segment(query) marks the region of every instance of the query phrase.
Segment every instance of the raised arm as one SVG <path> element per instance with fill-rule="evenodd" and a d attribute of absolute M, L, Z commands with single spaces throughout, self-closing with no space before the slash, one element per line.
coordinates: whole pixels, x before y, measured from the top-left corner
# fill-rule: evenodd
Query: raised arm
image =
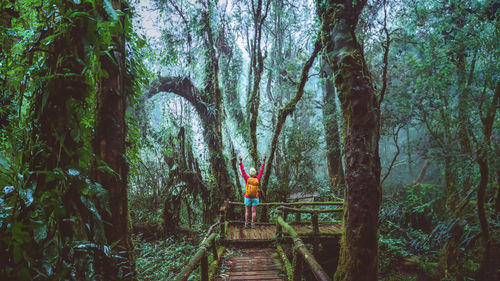
<path fill-rule="evenodd" d="M 248 177 L 248 175 L 246 173 L 243 165 L 241 156 L 239 157 L 240 163 L 239 162 L 241 173 L 245 181 L 246 184 Z"/>
<path fill-rule="evenodd" d="M 257 180 L 258 178 L 259 182 L 262 176 L 264 171 L 265 165 L 266 156 L 264 156 L 262 165 L 261 166 L 261 167 L 257 176 Z"/>

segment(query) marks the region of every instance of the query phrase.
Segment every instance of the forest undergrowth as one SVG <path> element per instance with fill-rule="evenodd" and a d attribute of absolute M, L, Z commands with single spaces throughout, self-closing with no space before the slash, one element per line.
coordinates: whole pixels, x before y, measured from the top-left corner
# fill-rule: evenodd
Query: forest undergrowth
<path fill-rule="evenodd" d="M 460 264 L 459 271 L 464 280 L 475 280 L 474 273 L 478 270 L 480 262 L 480 254 L 477 248 L 480 236 L 480 231 L 477 219 L 474 215 L 475 202 L 471 201 L 462 204 L 462 208 L 466 210 L 460 221 L 455 219 L 448 222 L 442 219 L 445 211 L 446 197 L 441 186 L 432 184 L 415 184 L 407 187 L 398 192 L 384 196 L 381 208 L 380 215 L 379 264 L 380 275 L 379 280 L 440 280 L 439 276 L 442 276 L 440 264 L 446 244 L 450 242 L 453 227 L 460 223 L 464 230 L 458 237 L 459 249 L 458 256 Z M 490 224 L 492 228 L 493 237 L 498 240 L 500 227 L 498 218 L 490 217 Z"/>
<path fill-rule="evenodd" d="M 169 236 L 165 239 L 161 239 L 153 241 L 145 241 L 139 236 L 134 236 L 134 242 L 136 247 L 135 249 L 137 257 L 136 264 L 137 276 L 139 280 L 173 280 L 197 249 L 199 243 L 198 238 Z M 199 280 L 199 274 L 193 274 L 189 280 Z"/>

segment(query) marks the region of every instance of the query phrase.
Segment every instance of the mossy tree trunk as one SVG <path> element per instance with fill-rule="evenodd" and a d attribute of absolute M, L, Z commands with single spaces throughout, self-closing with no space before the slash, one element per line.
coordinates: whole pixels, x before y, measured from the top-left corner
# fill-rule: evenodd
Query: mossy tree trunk
<path fill-rule="evenodd" d="M 480 116 L 483 126 L 482 130 L 483 134 L 483 140 L 479 144 L 477 162 L 479 166 L 480 174 L 480 181 L 477 194 L 477 209 L 481 232 L 482 251 L 482 255 L 479 269 L 476 275 L 477 281 L 490 280 L 495 273 L 495 265 L 493 265 L 491 246 L 492 244 L 485 207 L 485 198 L 489 175 L 488 154 L 491 153 L 491 138 L 496 112 L 498 110 L 500 99 L 500 82 L 496 82 L 496 86 L 495 93 L 487 110 L 485 116 Z M 483 101 L 485 99 L 483 95 Z"/>
<path fill-rule="evenodd" d="M 342 163 L 341 147 L 338 126 L 338 121 L 339 115 L 337 109 L 335 86 L 334 86 L 332 81 L 333 75 L 329 66 L 324 57 L 321 58 L 321 75 L 324 80 L 323 91 L 323 122 L 325 133 L 325 138 L 327 150 L 326 158 L 327 162 L 329 177 L 331 192 L 338 196 L 343 194 L 342 186 L 344 185 L 344 173 Z"/>
<path fill-rule="evenodd" d="M 359 15 L 367 1 L 317 1 L 317 6 L 322 28 L 321 39 L 326 49 L 326 59 L 335 76 L 335 84 L 341 104 L 343 121 L 346 193 L 345 199 L 344 225 L 339 263 L 335 275 L 335 280 L 377 280 L 378 248 L 378 215 L 381 199 L 380 176 L 380 161 L 378 149 L 379 133 L 379 103 L 375 94 L 363 55 L 363 51 L 355 36 L 355 30 Z"/>
<path fill-rule="evenodd" d="M 193 85 L 188 78 L 176 77 L 161 77 L 154 81 L 149 91 L 149 97 L 161 92 L 168 92 L 179 95 L 189 101 L 195 108 L 200 118 L 203 129 L 202 133 L 209 152 L 209 160 L 213 174 L 218 184 L 219 199 L 228 198 L 231 200 L 235 199 L 235 193 L 225 161 L 222 149 L 222 144 L 221 119 L 218 113 L 211 111 L 215 106 L 209 94 L 205 95 Z"/>
<path fill-rule="evenodd" d="M 218 62 L 213 39 L 212 29 L 210 25 L 211 1 L 203 2 L 202 19 L 201 21 L 203 26 L 201 31 L 206 52 L 204 68 L 204 74 L 203 89 L 201 90 L 195 87 L 189 78 L 183 77 L 160 77 L 153 82 L 149 90 L 148 98 L 160 92 L 168 92 L 176 94 L 184 98 L 192 104 L 200 117 L 203 129 L 203 136 L 209 152 L 209 160 L 212 172 L 217 183 L 217 189 L 212 191 L 212 200 L 211 205 L 218 206 L 226 199 L 235 200 L 235 189 L 230 177 L 223 153 L 222 130 L 222 95 L 218 81 Z"/>
<path fill-rule="evenodd" d="M 86 160 L 90 161 L 90 154 L 86 148 L 88 144 L 89 130 L 82 126 L 83 120 L 90 115 L 87 101 L 92 90 L 83 74 L 84 64 L 90 63 L 91 58 L 85 50 L 85 44 L 89 43 L 86 33 L 95 31 L 90 27 L 90 17 L 76 17 L 71 21 L 65 17 L 58 22 L 48 20 L 47 32 L 41 35 L 40 41 L 51 35 L 46 47 L 49 51 L 40 62 L 40 72 L 33 74 L 45 77 L 39 80 L 39 85 L 34 92 L 31 107 L 31 135 L 26 142 L 23 160 L 28 164 L 30 173 L 25 188 L 30 189 L 36 204 L 22 205 L 19 221 L 31 226 L 35 220 L 46 225 L 45 236 L 40 242 L 34 241 L 23 251 L 30 254 L 28 269 L 33 270 L 29 273 L 21 269 L 18 273 L 11 275 L 27 279 L 25 275 L 40 276 L 38 269 L 47 270 L 48 279 L 53 278 L 56 272 L 60 279 L 70 279 L 68 268 L 72 265 L 72 258 L 70 254 L 72 247 L 71 241 L 90 241 L 99 243 L 104 240 L 94 226 L 102 222 L 96 218 L 95 213 L 83 204 L 90 198 L 82 193 L 89 186 L 85 179 L 89 172 Z M 86 6 L 76 4 L 72 2 L 59 2 L 49 6 L 44 6 L 39 16 L 50 17 L 46 14 L 57 12 L 63 14 L 69 11 L 85 13 L 93 15 L 95 11 Z M 47 269 L 46 257 L 50 255 L 53 259 Z M 34 237 L 33 226 L 22 230 L 27 231 Z M 83 35 L 75 37 L 74 33 Z M 91 225 L 90 230 L 85 224 Z"/>
<path fill-rule="evenodd" d="M 238 95 L 238 90 L 239 76 L 241 71 L 242 65 L 241 59 L 238 55 L 234 56 L 233 50 L 235 49 L 234 43 L 230 43 L 226 29 L 227 29 L 225 20 L 223 22 L 216 41 L 217 49 L 219 52 L 219 64 L 221 67 L 221 73 L 222 91 L 225 97 L 226 111 L 229 115 L 236 122 L 237 128 L 237 133 L 242 137 L 244 146 L 248 149 L 250 148 L 250 141 L 246 134 L 247 132 L 242 125 L 246 122 L 243 110 L 242 109 Z M 239 198 L 242 198 L 242 188 L 240 184 L 237 157 L 228 126 L 225 126 L 225 131 L 229 145 L 229 150 L 231 153 L 231 165 L 235 178 L 235 185 Z"/>
<path fill-rule="evenodd" d="M 129 167 L 125 157 L 127 128 L 125 114 L 127 103 L 127 94 L 125 56 L 125 42 L 124 29 L 120 29 L 119 33 L 112 34 L 112 43 L 113 49 L 108 52 L 112 55 L 103 54 L 100 58 L 101 68 L 108 73 L 102 77 L 100 89 L 97 94 L 97 107 L 94 146 L 95 153 L 99 160 L 104 162 L 113 172 L 101 169 L 96 172 L 96 180 L 108 191 L 110 212 L 102 210 L 101 214 L 105 222 L 104 226 L 107 239 L 109 244 L 117 242 L 117 251 L 126 263 L 121 268 L 124 276 L 128 276 L 127 280 L 135 279 L 135 262 L 132 243 L 130 235 L 127 182 Z M 113 9 L 124 11 L 125 5 L 116 0 L 112 2 Z M 124 26 L 123 16 L 115 24 Z"/>
<path fill-rule="evenodd" d="M 271 0 L 267 0 L 264 7 L 263 0 L 251 0 L 251 9 L 253 20 L 253 25 L 254 31 L 251 50 L 252 54 L 251 66 L 253 74 L 253 84 L 251 93 L 248 98 L 247 107 L 249 122 L 249 132 L 251 144 L 250 147 L 250 152 L 254 166 L 257 170 L 260 163 L 257 148 L 258 150 L 257 133 L 256 135 L 260 100 L 260 84 L 264 67 L 264 57 L 261 49 L 262 31 L 263 25 L 268 13 Z M 263 201 L 265 199 L 266 195 L 264 190 L 259 195 Z"/>

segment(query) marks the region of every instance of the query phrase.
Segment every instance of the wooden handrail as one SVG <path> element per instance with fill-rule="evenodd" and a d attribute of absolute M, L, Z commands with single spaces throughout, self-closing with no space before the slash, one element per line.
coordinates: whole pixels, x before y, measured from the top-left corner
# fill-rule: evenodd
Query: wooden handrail
<path fill-rule="evenodd" d="M 291 237 L 295 247 L 294 267 L 294 271 L 298 268 L 298 272 L 294 272 L 294 277 L 300 280 L 302 273 L 301 266 L 302 268 L 302 260 L 305 261 L 309 268 L 313 273 L 317 280 L 324 281 L 331 281 L 331 280 L 326 273 L 319 263 L 316 261 L 314 257 L 309 251 L 297 233 L 290 225 L 285 222 L 281 216 L 277 216 L 277 221 L 283 229 L 285 229 Z M 296 256 L 300 253 L 300 257 Z"/>
<path fill-rule="evenodd" d="M 219 211 L 217 218 L 217 222 L 212 225 L 208 230 L 207 233 L 200 244 L 199 248 L 184 268 L 175 278 L 176 281 L 183 281 L 187 280 L 196 267 L 200 264 L 201 268 L 201 281 L 208 281 L 209 278 L 208 273 L 208 257 L 209 249 L 212 249 L 212 254 L 215 260 L 219 258 L 217 253 L 216 244 L 216 239 L 219 235 L 218 233 L 214 233 L 214 231 L 218 225 L 221 225 L 220 231 L 223 237 L 225 232 L 225 222 L 227 209 L 229 200 L 225 200 Z"/>
<path fill-rule="evenodd" d="M 212 233 L 216 226 L 220 224 L 221 222 L 220 218 L 219 221 L 218 221 L 212 225 L 209 229 L 207 233 L 202 241 L 203 242 L 208 239 L 208 238 Z"/>
<path fill-rule="evenodd" d="M 208 280 L 208 268 L 206 265 L 208 264 L 207 257 L 207 252 L 213 242 L 218 235 L 217 233 L 212 233 L 208 238 L 201 243 L 197 251 L 184 268 L 175 278 L 176 281 L 184 281 L 188 279 L 188 278 L 201 261 L 202 264 L 202 280 Z"/>
<path fill-rule="evenodd" d="M 277 208 L 279 208 L 290 212 L 303 213 L 309 213 L 313 214 L 324 213 L 328 213 L 339 212 L 343 211 L 343 208 L 339 208 L 323 209 L 307 209 L 303 208 L 303 209 L 298 208 L 294 208 L 283 206 L 281 206 Z"/>
<path fill-rule="evenodd" d="M 323 206 L 334 205 L 342 205 L 345 203 L 341 201 L 326 201 L 324 202 L 277 202 L 259 203 L 259 206 L 318 206 L 325 205 Z M 238 205 L 242 206 L 245 204 L 242 202 L 227 201 L 229 205 Z"/>

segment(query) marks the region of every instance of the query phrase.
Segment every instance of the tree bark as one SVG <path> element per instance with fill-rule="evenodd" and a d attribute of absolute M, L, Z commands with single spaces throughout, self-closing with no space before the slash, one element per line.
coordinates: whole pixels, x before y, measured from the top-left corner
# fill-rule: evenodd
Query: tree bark
<path fill-rule="evenodd" d="M 249 131 L 251 144 L 250 147 L 250 152 L 253 162 L 254 167 L 257 169 L 259 164 L 258 147 L 257 137 L 256 133 L 259 107 L 260 103 L 260 85 L 262 74 L 264 67 L 264 57 L 261 50 L 262 28 L 268 13 L 271 0 L 268 0 L 264 8 L 263 4 L 263 0 L 251 0 L 251 7 L 253 19 L 254 35 L 253 39 L 251 68 L 253 73 L 253 85 L 251 94 L 248 98 L 249 114 L 248 113 L 249 123 Z M 261 199 L 265 200 L 265 197 Z"/>
<path fill-rule="evenodd" d="M 235 199 L 235 191 L 232 184 L 224 158 L 222 148 L 222 132 L 218 129 L 222 128 L 220 124 L 221 120 L 214 112 L 210 110 L 216 107 L 212 101 L 208 99 L 209 94 L 205 95 L 193 85 L 188 78 L 176 77 L 160 77 L 153 82 L 148 92 L 148 97 L 151 97 L 160 92 L 169 92 L 183 97 L 193 105 L 199 116 L 202 123 L 204 140 L 207 145 L 209 153 L 209 161 L 215 178 L 220 187 L 221 194 L 230 200 Z"/>
<path fill-rule="evenodd" d="M 329 176 L 331 192 L 338 196 L 342 195 L 344 182 L 344 173 L 342 164 L 342 160 L 340 139 L 337 121 L 339 117 L 337 110 L 337 105 L 335 97 L 335 88 L 332 81 L 333 75 L 329 66 L 324 57 L 321 58 L 321 74 L 324 80 L 325 78 L 323 89 L 323 123 L 325 131 L 325 138 L 327 150 L 326 156 Z"/>
<path fill-rule="evenodd" d="M 57 34 L 51 26 L 41 36 L 41 41 L 51 35 L 52 38 L 46 47 L 49 50 L 40 65 L 44 75 L 38 82 L 28 114 L 32 125 L 31 135 L 25 143 L 25 150 L 22 161 L 26 163 L 30 172 L 26 179 L 25 188 L 33 192 L 33 204 L 25 205 L 21 199 L 18 221 L 21 223 L 19 231 L 27 231 L 34 238 L 33 220 L 40 222 L 46 226 L 46 237 L 41 241 L 25 241 L 25 245 L 31 245 L 29 249 L 22 249 L 22 254 L 30 254 L 31 266 L 19 268 L 27 271 L 22 274 L 15 272 L 11 273 L 12 280 L 25 279 L 28 274 L 39 277 L 39 270 L 47 270 L 41 261 L 46 260 L 49 254 L 52 258 L 52 267 L 45 279 L 52 279 L 57 275 L 59 279 L 70 279 L 70 273 L 67 269 L 73 262 L 70 252 L 73 246 L 70 241 L 80 240 L 98 243 L 105 242 L 105 237 L 100 235 L 94 226 L 102 223 L 92 211 L 82 203 L 90 201 L 90 197 L 82 194 L 82 189 L 88 185 L 85 179 L 89 173 L 88 165 L 82 163 L 82 159 L 90 159 L 91 153 L 87 150 L 85 138 L 89 136 L 89 131 L 82 124 L 88 105 L 86 101 L 90 96 L 92 89 L 82 73 L 84 69 L 83 62 L 88 62 L 89 57 L 84 45 L 89 43 L 85 36 L 74 36 L 74 34 L 85 34 L 90 21 L 88 17 L 75 17 L 71 22 L 63 18 L 64 29 L 59 28 Z M 77 5 L 72 2 L 59 2 L 44 7 L 41 16 L 57 11 L 64 14 L 70 11 L 86 13 L 93 15 L 95 11 L 81 5 Z M 101 273 L 98 263 L 92 263 L 97 273 Z M 5 260 L 14 259 L 6 255 Z M 89 230 L 84 224 L 91 225 Z M 74 270 L 79 271 L 81 267 Z"/>
<path fill-rule="evenodd" d="M 378 215 L 381 199 L 380 176 L 380 161 L 378 149 L 379 133 L 379 103 L 375 94 L 363 55 L 363 51 L 356 38 L 355 31 L 359 15 L 367 1 L 318 1 L 317 5 L 322 29 L 321 39 L 326 49 L 328 63 L 335 74 L 335 82 L 342 108 L 344 141 L 346 195 L 343 230 L 339 263 L 335 275 L 335 280 L 377 280 L 378 248 Z"/>
<path fill-rule="evenodd" d="M 211 7 L 212 3 L 208 1 L 203 3 L 203 8 L 201 17 L 203 40 L 204 46 L 206 50 L 205 55 L 203 90 L 197 89 L 187 77 L 160 77 L 153 82 L 148 92 L 148 98 L 160 92 L 170 92 L 178 95 L 186 99 L 193 105 L 197 112 L 202 123 L 204 139 L 209 151 L 209 160 L 213 174 L 218 186 L 217 190 L 212 190 L 213 205 L 218 206 L 226 199 L 235 200 L 235 189 L 230 177 L 223 153 L 222 130 L 222 94 L 219 87 L 218 76 L 219 69 L 210 20 Z"/>
<path fill-rule="evenodd" d="M 489 175 L 489 171 L 487 155 L 490 153 L 492 131 L 496 113 L 500 105 L 500 82 L 497 82 L 495 93 L 485 117 L 480 116 L 483 126 L 483 142 L 479 144 L 477 161 L 480 169 L 480 182 L 478 187 L 477 200 L 477 209 L 481 232 L 482 251 L 482 255 L 479 269 L 476 275 L 477 280 L 491 280 L 490 278 L 494 273 L 495 268 L 492 264 L 491 253 L 491 245 L 492 243 L 489 231 L 489 227 L 485 209 L 485 196 Z"/>
<path fill-rule="evenodd" d="M 424 165 L 419 173 L 418 177 L 417 178 L 414 183 L 415 184 L 421 183 L 422 182 L 424 178 L 428 168 L 430 165 L 430 161 L 428 160 L 427 159 L 424 163 Z"/>
<path fill-rule="evenodd" d="M 118 241 L 118 254 L 126 261 L 126 265 L 121 267 L 126 280 L 135 280 L 135 261 L 132 242 L 129 231 L 129 218 L 127 190 L 127 181 L 129 166 L 124 156 L 126 152 L 126 144 L 127 126 L 125 116 L 127 104 L 126 72 L 125 59 L 125 32 L 122 28 L 118 34 L 112 34 L 112 45 L 114 50 L 110 51 L 112 57 L 105 55 L 100 56 L 101 68 L 109 74 L 101 80 L 102 85 L 97 94 L 97 107 L 94 146 L 95 155 L 108 166 L 113 172 L 101 169 L 96 172 L 96 179 L 108 192 L 110 213 L 102 209 L 101 216 L 105 222 L 104 226 L 108 243 L 112 244 Z M 114 9 L 124 11 L 124 6 L 121 2 L 115 0 L 112 4 Z M 118 24 L 124 25 L 123 16 Z"/>

